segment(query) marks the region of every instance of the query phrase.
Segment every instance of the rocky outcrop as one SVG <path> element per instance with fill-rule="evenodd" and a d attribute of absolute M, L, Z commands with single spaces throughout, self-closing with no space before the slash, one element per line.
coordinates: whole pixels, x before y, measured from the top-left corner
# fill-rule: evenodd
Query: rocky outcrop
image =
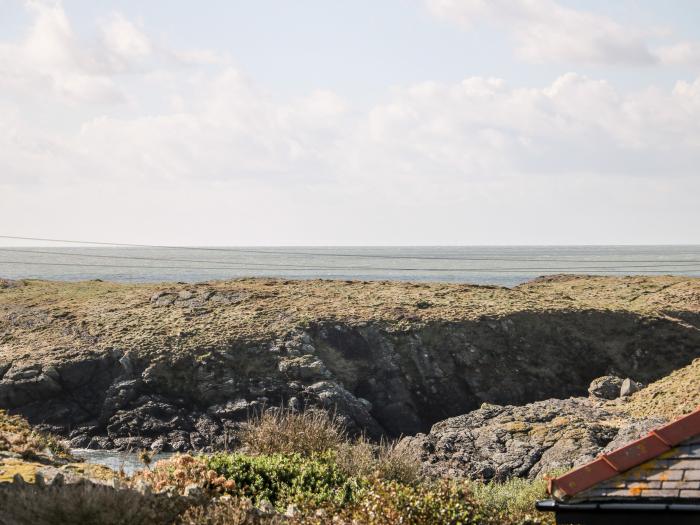
<path fill-rule="evenodd" d="M 589 395 L 599 398 L 611 400 L 619 397 L 624 380 L 615 376 L 608 375 L 594 379 L 591 383 L 588 389 Z"/>
<path fill-rule="evenodd" d="M 694 281 L 665 279 L 616 281 L 576 279 L 533 283 L 513 290 L 491 287 L 389 283 L 304 282 L 252 280 L 194 285 L 116 285 L 108 283 L 36 283 L 0 290 L 0 407 L 26 415 L 33 424 L 70 438 L 73 447 L 119 448 L 150 447 L 166 450 L 219 448 L 235 442 L 237 431 L 248 417 L 267 407 L 321 406 L 334 411 L 353 432 L 365 432 L 372 437 L 410 435 L 427 431 L 434 423 L 476 409 L 484 402 L 495 405 L 521 404 L 554 397 L 584 395 L 591 380 L 604 374 L 635 378 L 646 383 L 684 365 L 700 354 L 700 315 L 696 310 Z M 650 289 L 655 291 L 657 304 L 647 298 Z"/>
<path fill-rule="evenodd" d="M 571 398 L 563 400 L 551 399 L 521 406 L 502 406 L 485 404 L 480 409 L 435 424 L 429 433 L 405 438 L 398 444 L 402 451 L 420 456 L 426 474 L 433 476 L 462 477 L 490 480 L 504 480 L 514 476 L 532 478 L 558 472 L 594 459 L 600 452 L 612 450 L 639 437 L 665 421 L 659 418 L 639 420 L 628 418 L 607 404 L 595 399 Z"/>

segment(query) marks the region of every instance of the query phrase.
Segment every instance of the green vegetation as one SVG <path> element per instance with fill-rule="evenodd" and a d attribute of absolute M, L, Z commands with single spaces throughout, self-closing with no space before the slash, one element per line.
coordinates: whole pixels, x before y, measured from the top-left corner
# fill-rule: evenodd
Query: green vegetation
<path fill-rule="evenodd" d="M 43 487 L 32 484 L 0 484 L 0 506 L 11 523 L 45 525 L 64 523 L 185 525 L 268 525 L 286 523 L 290 525 L 320 525 L 325 523 L 383 525 L 399 523 L 410 525 L 447 524 L 478 525 L 505 525 L 551 523 L 546 516 L 535 515 L 534 502 L 545 495 L 543 481 L 512 480 L 503 484 L 456 480 L 432 480 L 421 477 L 419 462 L 390 443 L 374 444 L 363 439 L 349 440 L 337 420 L 320 412 L 299 413 L 279 410 L 254 419 L 244 436 L 245 452 L 224 453 L 207 456 L 178 455 L 151 465 L 144 454 L 146 468 L 131 478 L 122 477 L 108 486 L 88 482 Z M 2 427 L 29 434 L 38 442 L 47 438 L 29 427 L 25 421 L 2 414 Z M 307 439 L 293 439 L 297 434 Z"/>
<path fill-rule="evenodd" d="M 319 505 L 327 503 L 343 504 L 354 500 L 359 488 L 363 485 L 364 481 L 348 477 L 334 461 L 334 454 L 329 451 L 323 454 L 306 458 L 297 453 L 250 456 L 242 454 L 218 454 L 206 459 L 206 466 L 233 483 L 228 493 L 241 497 L 249 497 L 256 503 L 266 500 L 283 511 L 289 503 Z"/>

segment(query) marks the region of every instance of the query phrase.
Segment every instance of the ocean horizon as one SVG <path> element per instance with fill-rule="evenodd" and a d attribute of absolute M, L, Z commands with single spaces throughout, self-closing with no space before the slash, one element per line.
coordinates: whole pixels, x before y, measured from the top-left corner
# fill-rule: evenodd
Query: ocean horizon
<path fill-rule="evenodd" d="M 341 246 L 199 247 L 53 247 L 24 245 L 0 247 L 0 277 L 15 279 L 26 278 L 75 281 L 97 279 L 121 282 L 150 282 L 173 281 L 192 282 L 249 277 L 273 277 L 293 279 L 387 280 L 464 283 L 511 286 L 542 276 L 564 273 L 594 275 L 680 275 L 700 277 L 700 245 L 578 246 Z"/>

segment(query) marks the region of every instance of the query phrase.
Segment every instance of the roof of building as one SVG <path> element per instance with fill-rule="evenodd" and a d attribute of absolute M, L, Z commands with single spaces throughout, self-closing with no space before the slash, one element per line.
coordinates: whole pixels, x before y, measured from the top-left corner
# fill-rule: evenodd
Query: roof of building
<path fill-rule="evenodd" d="M 601 455 L 594 461 L 574 469 L 559 477 L 549 480 L 549 491 L 555 499 L 584 501 L 614 498 L 618 499 L 683 498 L 700 499 L 700 407 L 695 411 L 670 423 L 653 430 L 646 436 L 611 452 Z"/>

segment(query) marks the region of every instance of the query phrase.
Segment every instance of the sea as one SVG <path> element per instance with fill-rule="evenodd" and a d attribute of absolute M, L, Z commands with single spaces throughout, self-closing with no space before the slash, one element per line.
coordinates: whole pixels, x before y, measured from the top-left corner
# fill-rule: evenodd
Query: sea
<path fill-rule="evenodd" d="M 101 247 L 87 246 L 55 247 L 20 245 L 0 247 L 0 277 L 12 279 L 25 278 L 76 281 L 97 279 L 122 282 L 194 282 L 252 277 L 276 277 L 290 279 L 329 279 L 369 281 L 388 280 L 485 284 L 511 287 L 541 276 L 560 274 L 611 275 L 680 275 L 700 277 L 700 245 L 606 246 L 424 246 L 228 247 Z"/>

